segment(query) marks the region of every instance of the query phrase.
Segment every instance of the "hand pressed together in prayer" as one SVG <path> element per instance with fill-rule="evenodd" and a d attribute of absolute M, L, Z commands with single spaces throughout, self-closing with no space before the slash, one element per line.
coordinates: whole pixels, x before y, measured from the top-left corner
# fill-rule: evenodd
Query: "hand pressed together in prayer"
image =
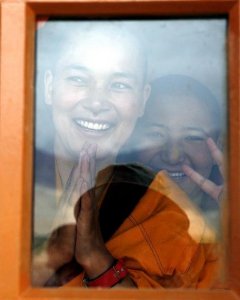
<path fill-rule="evenodd" d="M 99 222 L 99 209 L 98 200 L 95 195 L 95 189 L 96 170 L 95 166 L 96 160 L 96 151 L 97 149 L 95 145 L 84 145 L 79 158 L 78 165 L 73 168 L 66 185 L 59 203 L 59 209 L 55 218 L 53 229 L 53 233 L 50 238 L 47 249 L 49 263 L 48 264 L 52 269 L 56 270 L 75 259 L 79 265 L 83 268 L 86 274 L 90 278 L 95 278 L 108 269 L 113 264 L 114 259 L 106 247 L 101 232 Z M 123 285 L 129 286 L 133 286 L 132 280 L 128 277 L 123 281 Z"/>
<path fill-rule="evenodd" d="M 48 243 L 48 252 L 50 264 L 54 269 L 58 268 L 72 260 L 75 254 L 76 236 L 76 222 L 77 216 L 76 207 L 80 207 L 81 196 L 85 193 L 83 189 L 87 192 L 86 189 L 86 185 L 89 186 L 90 182 L 85 183 L 87 179 L 89 181 L 90 173 L 87 178 L 83 172 L 85 168 L 86 162 L 94 164 L 94 159 L 88 158 L 93 155 L 93 151 L 96 151 L 89 146 L 89 152 L 87 152 L 86 144 L 80 153 L 79 158 L 78 164 L 74 166 L 70 174 L 66 184 L 63 192 L 59 201 L 57 213 L 54 220 L 53 225 L 52 234 Z M 91 188 L 93 187 L 94 177 L 96 175 L 91 175 Z"/>
<path fill-rule="evenodd" d="M 223 195 L 224 185 L 218 185 L 211 181 L 192 169 L 192 168 L 186 165 L 183 165 L 183 169 L 184 173 L 192 179 L 192 181 L 196 183 L 202 190 L 208 194 L 220 204 L 222 195 Z M 212 157 L 217 164 L 219 168 L 221 174 L 224 178 L 224 172 L 223 155 L 222 151 L 218 148 L 216 144 L 211 137 L 206 140 L 207 144 Z"/>
<path fill-rule="evenodd" d="M 49 241 L 48 246 L 49 264 L 55 269 L 71 261 L 74 257 L 83 268 L 88 275 L 94 277 L 101 273 L 103 269 L 112 264 L 113 258 L 107 250 L 104 243 L 99 226 L 98 217 L 98 210 L 94 191 L 96 171 L 95 170 L 96 145 L 84 145 L 79 157 L 78 165 L 73 168 L 68 180 L 64 191 L 60 199 L 59 208 L 53 226 L 53 233 Z"/>
<path fill-rule="evenodd" d="M 82 153 L 82 156 L 80 168 L 81 179 L 79 181 L 79 193 L 81 197 L 75 208 L 75 214 L 77 222 L 76 238 L 75 253 L 75 257 L 77 261 L 84 269 L 88 276 L 93 278 L 99 275 L 113 263 L 114 259 L 108 251 L 104 243 L 100 229 L 98 218 L 99 208 L 93 187 L 95 186 L 95 173 L 96 175 L 95 167 L 96 147 L 93 146 L 90 150 Z"/>

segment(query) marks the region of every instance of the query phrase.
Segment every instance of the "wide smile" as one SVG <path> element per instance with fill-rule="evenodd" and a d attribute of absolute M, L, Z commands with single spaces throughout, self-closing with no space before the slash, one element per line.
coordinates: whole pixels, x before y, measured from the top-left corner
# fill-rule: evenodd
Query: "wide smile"
<path fill-rule="evenodd" d="M 180 170 L 170 170 L 166 168 L 162 167 L 163 168 L 156 168 L 156 166 L 151 168 L 157 173 L 161 170 L 165 170 L 163 171 L 167 172 L 168 176 L 175 181 L 182 181 L 188 178 L 186 174 Z"/>
<path fill-rule="evenodd" d="M 84 130 L 87 131 L 98 133 L 101 133 L 106 132 L 112 129 L 114 125 L 112 125 L 114 124 L 109 122 L 103 121 L 91 121 L 78 118 L 76 118 L 75 117 L 74 122 L 79 128 Z"/>
<path fill-rule="evenodd" d="M 176 181 L 181 180 L 186 178 L 187 176 L 186 174 L 180 171 L 174 171 L 176 172 L 168 171 L 167 172 L 168 174 L 170 178 L 171 178 Z"/>

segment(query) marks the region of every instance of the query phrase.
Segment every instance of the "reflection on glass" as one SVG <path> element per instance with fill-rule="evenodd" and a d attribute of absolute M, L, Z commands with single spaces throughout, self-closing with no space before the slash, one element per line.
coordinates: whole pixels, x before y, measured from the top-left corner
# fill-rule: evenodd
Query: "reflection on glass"
<path fill-rule="evenodd" d="M 125 147 L 125 151 L 130 153 L 128 160 L 136 161 L 150 168 L 157 173 L 161 170 L 165 170 L 170 178 L 179 185 L 180 188 L 187 193 L 188 197 L 198 206 L 212 224 L 217 230 L 219 218 L 219 204 L 223 189 L 223 155 L 222 151 L 223 134 L 222 130 L 223 122 L 220 106 L 216 99 L 209 89 L 198 81 L 188 76 L 182 75 L 168 75 L 154 80 L 151 84 L 151 94 L 147 103 L 144 115 L 139 121 L 136 127 L 132 137 L 129 141 L 129 145 Z"/>
<path fill-rule="evenodd" d="M 225 43 L 226 21 L 222 19 L 210 20 L 120 21 L 73 21 L 49 20 L 37 30 L 36 93 L 36 123 L 33 244 L 32 257 L 32 282 L 34 286 L 127 287 L 212 288 L 219 283 L 219 254 L 217 250 L 221 228 L 219 210 L 223 186 L 224 107 L 226 90 L 225 73 Z M 196 58 L 203 48 L 203 55 Z M 199 64 L 203 58 L 206 64 Z"/>

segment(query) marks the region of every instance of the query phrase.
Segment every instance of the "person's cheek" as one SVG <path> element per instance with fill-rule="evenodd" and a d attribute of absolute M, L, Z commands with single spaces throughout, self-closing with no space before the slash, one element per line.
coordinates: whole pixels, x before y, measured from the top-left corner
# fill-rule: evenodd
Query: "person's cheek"
<path fill-rule="evenodd" d="M 86 98 L 87 96 L 86 91 L 82 89 L 80 89 L 74 86 L 69 85 L 66 81 L 62 80 L 56 83 L 54 87 L 53 100 L 54 105 L 60 109 L 66 109 L 66 110 L 70 109 L 80 101 Z"/>
<path fill-rule="evenodd" d="M 213 162 L 209 151 L 207 147 L 206 143 L 199 144 L 195 143 L 197 144 L 193 146 L 188 148 L 188 154 L 190 158 L 194 169 L 202 175 L 208 177 L 212 167 Z"/>
<path fill-rule="evenodd" d="M 139 116 L 138 113 L 138 106 L 134 100 L 129 97 L 130 98 L 126 98 L 122 99 L 122 101 L 115 104 L 115 109 L 120 117 L 124 126 L 125 123 L 127 128 L 132 132 L 136 124 L 136 122 Z"/>
<path fill-rule="evenodd" d="M 139 148 L 138 157 L 139 162 L 145 164 L 149 164 L 152 158 L 151 152 L 150 152 L 148 148 L 145 148 L 142 144 Z"/>
<path fill-rule="evenodd" d="M 145 164 L 155 165 L 160 167 L 160 146 L 155 143 L 152 141 L 148 140 L 147 136 L 143 136 L 142 141 L 142 143 L 140 143 L 137 145 L 139 150 L 138 153 L 139 153 L 138 156 L 139 161 Z"/>

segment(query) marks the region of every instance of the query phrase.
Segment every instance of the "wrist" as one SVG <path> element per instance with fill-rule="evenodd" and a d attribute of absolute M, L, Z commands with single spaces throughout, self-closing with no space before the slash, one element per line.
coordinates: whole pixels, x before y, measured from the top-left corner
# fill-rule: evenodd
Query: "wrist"
<path fill-rule="evenodd" d="M 79 262 L 79 263 L 82 267 L 89 278 L 94 278 L 98 276 L 104 272 L 110 267 L 111 267 L 114 261 L 114 259 L 110 253 L 106 250 L 104 251 L 97 251 L 88 255 L 83 261 Z"/>
<path fill-rule="evenodd" d="M 115 259 L 111 266 L 99 275 L 93 278 L 89 278 L 85 276 L 84 275 L 83 283 L 84 283 L 86 287 L 101 287 L 110 288 L 118 284 L 124 279 L 128 276 L 128 272 L 124 265 L 124 263 L 123 259 L 118 259 L 120 260 Z"/>

